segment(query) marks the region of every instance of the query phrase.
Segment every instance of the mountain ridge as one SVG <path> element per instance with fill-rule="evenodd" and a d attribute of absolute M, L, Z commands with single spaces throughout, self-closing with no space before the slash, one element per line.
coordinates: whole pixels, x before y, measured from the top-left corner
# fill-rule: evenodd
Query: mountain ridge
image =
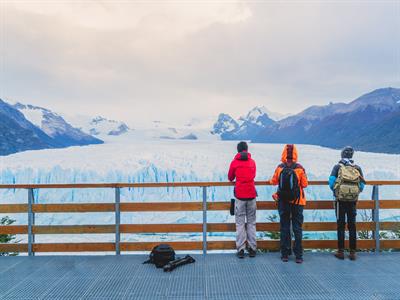
<path fill-rule="evenodd" d="M 7 155 L 23 151 L 58 148 L 63 148 L 71 146 L 80 146 L 92 144 L 99 144 L 104 142 L 83 133 L 69 124 L 60 116 L 47 109 L 30 105 L 29 107 L 19 103 L 12 105 L 0 99 L 0 155 Z M 35 110 L 36 115 L 30 120 L 26 116 L 27 112 L 22 110 Z M 38 112 L 42 117 L 39 123 Z"/>
<path fill-rule="evenodd" d="M 102 144 L 101 140 L 83 132 L 79 129 L 74 127 L 70 124 L 60 115 L 46 108 L 41 107 L 28 104 L 27 105 L 17 102 L 13 107 L 23 113 L 26 119 L 27 119 L 37 127 L 39 128 L 49 136 L 55 140 L 60 146 L 68 147 L 69 146 L 80 146 L 94 144 Z"/>
<path fill-rule="evenodd" d="M 241 139 L 259 143 L 298 143 L 316 145 L 333 148 L 340 148 L 351 143 L 358 150 L 389 153 L 400 153 L 400 130 L 393 130 L 400 127 L 400 118 L 396 118 L 400 111 L 400 89 L 389 87 L 377 89 L 363 95 L 347 103 L 330 103 L 326 105 L 308 107 L 299 113 L 277 121 L 256 124 L 246 125 L 246 121 L 242 119 L 242 125 L 238 127 L 233 126 L 227 131 L 220 123 L 222 119 L 218 119 L 213 128 L 219 128 L 218 132 L 213 130 L 212 134 L 219 134 L 222 140 L 234 140 Z M 224 113 L 224 120 L 229 119 L 231 123 L 238 122 Z"/>

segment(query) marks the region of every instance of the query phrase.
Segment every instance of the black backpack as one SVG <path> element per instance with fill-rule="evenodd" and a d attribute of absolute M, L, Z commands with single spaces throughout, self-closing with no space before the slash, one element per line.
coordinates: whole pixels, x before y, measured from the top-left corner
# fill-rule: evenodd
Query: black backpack
<path fill-rule="evenodd" d="M 278 192 L 279 200 L 289 202 L 293 201 L 294 204 L 298 204 L 300 200 L 301 190 L 299 184 L 298 178 L 295 169 L 298 167 L 295 163 L 290 166 L 285 163 L 279 177 L 279 181 Z"/>
<path fill-rule="evenodd" d="M 144 264 L 151 263 L 149 264 L 154 264 L 158 268 L 162 268 L 170 262 L 175 260 L 175 252 L 173 248 L 170 245 L 166 244 L 161 244 L 154 247 L 151 252 L 149 258 Z"/>

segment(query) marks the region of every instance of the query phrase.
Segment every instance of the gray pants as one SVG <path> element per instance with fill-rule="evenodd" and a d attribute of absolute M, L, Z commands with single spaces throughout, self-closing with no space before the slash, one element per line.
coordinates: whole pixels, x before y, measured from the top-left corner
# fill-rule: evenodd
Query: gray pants
<path fill-rule="evenodd" d="M 256 239 L 256 200 L 251 200 L 245 201 L 236 199 L 235 204 L 235 211 L 236 233 L 236 247 L 238 251 L 246 248 L 246 240 L 250 249 L 257 250 Z M 247 219 L 247 224 L 245 223 Z"/>

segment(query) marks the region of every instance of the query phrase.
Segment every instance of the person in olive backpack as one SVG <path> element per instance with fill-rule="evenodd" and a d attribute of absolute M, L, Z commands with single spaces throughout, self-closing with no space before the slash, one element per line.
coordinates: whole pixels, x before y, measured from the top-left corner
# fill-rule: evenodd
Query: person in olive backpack
<path fill-rule="evenodd" d="M 356 260 L 357 239 L 356 220 L 357 211 L 356 207 L 359 195 L 363 191 L 365 184 L 361 167 L 355 164 L 352 159 L 354 154 L 354 148 L 347 146 L 341 151 L 341 159 L 337 165 L 335 165 L 329 178 L 329 185 L 334 194 L 336 200 L 335 205 L 335 209 L 337 221 L 337 227 L 338 249 L 334 256 L 340 259 L 344 259 L 346 216 L 349 232 L 349 245 L 350 251 L 349 258 L 352 260 Z"/>

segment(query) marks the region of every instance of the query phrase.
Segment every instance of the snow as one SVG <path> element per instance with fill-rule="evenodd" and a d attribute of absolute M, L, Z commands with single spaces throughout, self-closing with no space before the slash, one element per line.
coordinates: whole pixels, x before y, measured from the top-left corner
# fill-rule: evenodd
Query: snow
<path fill-rule="evenodd" d="M 283 114 L 271 111 L 264 106 L 258 106 L 254 108 L 245 116 L 240 117 L 239 120 L 242 121 L 246 120 L 252 122 L 256 122 L 259 117 L 265 114 L 271 119 L 275 121 L 278 121 L 283 119 L 289 116 L 291 114 Z"/>
<path fill-rule="evenodd" d="M 204 117 L 192 118 L 187 122 L 185 123 L 185 127 L 188 127 L 200 129 L 204 129 L 208 131 L 211 129 L 217 120 L 218 119 L 218 115 L 216 114 L 214 115 L 206 116 Z"/>
<path fill-rule="evenodd" d="M 140 182 L 226 181 L 228 166 L 235 154 L 236 142 L 212 140 L 159 140 L 138 138 L 133 131 L 126 135 L 110 138 L 106 144 L 80 147 L 23 152 L 0 158 L 0 183 L 69 183 Z M 332 167 L 339 159 L 340 151 L 309 145 L 298 145 L 300 162 L 306 169 L 310 180 L 327 180 Z M 400 155 L 393 155 L 357 152 L 355 156 L 356 163 L 362 166 L 367 180 L 400 180 Z M 202 197 L 201 188 L 175 188 L 129 189 L 121 189 L 121 199 L 128 202 L 155 201 L 200 201 Z M 41 189 L 35 191 L 35 200 L 40 203 L 79 202 L 113 202 L 115 192 L 111 189 L 61 190 Z M 249 144 L 250 151 L 257 164 L 257 180 L 269 180 L 279 162 L 283 145 L 273 144 Z M 170 223 L 201 222 L 201 213 L 172 212 L 170 213 L 127 213 L 122 216 L 123 223 Z M 90 213 L 88 214 L 41 214 L 37 216 L 37 224 L 108 224 L 114 221 L 112 213 Z M 0 203 L 25 203 L 27 198 L 26 190 L 0 190 Z M 208 189 L 208 198 L 212 201 L 229 201 L 232 195 L 232 187 L 214 187 Z M 306 189 L 307 199 L 332 200 L 332 193 L 326 186 L 320 187 L 313 186 Z M 309 221 L 334 220 L 334 211 L 307 211 L 305 219 Z M 400 187 L 381 187 L 381 199 L 399 199 Z M 209 222 L 234 222 L 226 211 L 209 213 Z M 259 200 L 270 200 L 275 187 L 258 187 Z M 400 216 L 399 211 L 391 210 L 380 218 L 394 219 Z M 370 198 L 372 188 L 368 187 L 362 195 L 363 200 Z M 26 215 L 22 214 L 16 216 L 18 223 L 26 224 Z M 130 236 L 129 240 L 148 239 L 148 236 Z M 260 212 L 258 216 L 259 220 L 274 212 Z M 195 235 L 189 235 L 184 238 L 194 238 Z"/>
<path fill-rule="evenodd" d="M 85 133 L 90 135 L 95 136 L 103 140 L 107 138 L 108 136 L 113 135 L 120 135 L 130 131 L 131 130 L 125 123 L 121 121 L 111 120 L 104 117 L 99 116 L 95 117 L 91 117 L 82 115 L 71 116 L 67 115 L 65 117 L 67 121 L 73 126 L 81 129 Z M 121 128 L 126 128 L 126 130 L 121 131 Z"/>
<path fill-rule="evenodd" d="M 242 120 L 246 120 L 250 122 L 256 122 L 259 117 L 265 114 L 266 114 L 266 108 L 264 107 L 255 107 L 245 116 L 247 117 L 241 117 Z"/>
<path fill-rule="evenodd" d="M 24 115 L 26 119 L 39 128 L 43 127 L 42 126 L 43 114 L 43 110 L 39 108 L 28 108 L 26 105 L 25 108 L 20 110 Z"/>
<path fill-rule="evenodd" d="M 229 132 L 235 129 L 235 127 L 234 123 L 227 120 L 226 120 L 222 123 L 222 127 L 226 130 L 224 131 Z"/>

